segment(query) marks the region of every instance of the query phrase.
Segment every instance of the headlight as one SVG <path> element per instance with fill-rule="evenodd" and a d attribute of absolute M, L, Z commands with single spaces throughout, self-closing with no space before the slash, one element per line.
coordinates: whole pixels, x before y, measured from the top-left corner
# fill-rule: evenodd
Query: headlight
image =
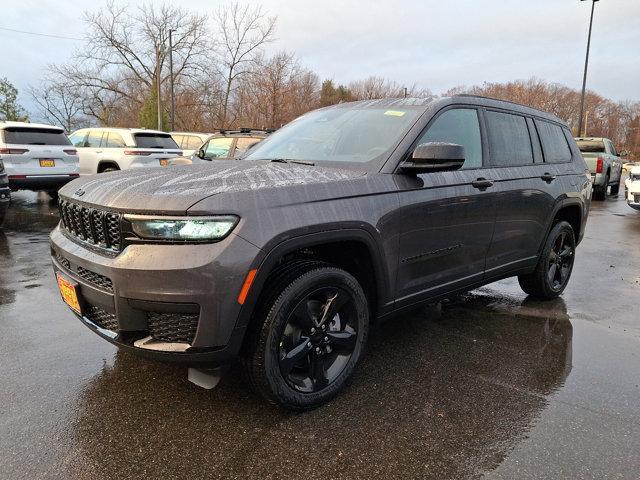
<path fill-rule="evenodd" d="M 131 223 L 133 233 L 142 239 L 194 242 L 211 242 L 218 241 L 224 238 L 231 232 L 240 219 L 234 216 L 188 217 L 155 217 L 140 215 L 125 215 L 125 219 Z"/>

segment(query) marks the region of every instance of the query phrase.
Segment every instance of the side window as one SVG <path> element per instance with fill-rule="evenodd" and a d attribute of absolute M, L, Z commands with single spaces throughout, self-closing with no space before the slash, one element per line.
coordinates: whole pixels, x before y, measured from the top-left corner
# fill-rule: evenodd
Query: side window
<path fill-rule="evenodd" d="M 251 147 L 257 143 L 262 139 L 259 138 L 238 138 L 237 140 L 236 147 L 234 153 L 234 158 L 240 157 L 247 149 Z"/>
<path fill-rule="evenodd" d="M 76 147 L 84 147 L 85 145 L 85 141 L 87 134 L 86 130 L 85 132 L 76 132 L 70 135 L 69 138 L 72 144 Z"/>
<path fill-rule="evenodd" d="M 85 146 L 91 148 L 99 148 L 101 145 L 101 140 L 104 132 L 97 130 L 90 130 L 85 142 Z"/>
<path fill-rule="evenodd" d="M 182 135 L 176 135 L 172 134 L 171 136 L 179 147 L 183 148 L 183 144 L 184 140 L 186 137 Z"/>
<path fill-rule="evenodd" d="M 215 138 L 210 140 L 206 148 L 205 153 L 205 158 L 209 159 L 222 158 L 228 158 L 231 147 L 234 139 L 225 137 L 223 138 Z"/>
<path fill-rule="evenodd" d="M 106 139 L 106 145 L 102 145 L 108 148 L 124 148 L 126 145 L 122 137 L 119 133 L 115 132 L 108 132 Z"/>
<path fill-rule="evenodd" d="M 536 120 L 535 122 L 539 132 L 544 152 L 545 163 L 563 163 L 571 161 L 572 154 L 562 128 L 558 125 L 544 121 Z"/>
<path fill-rule="evenodd" d="M 479 122 L 477 110 L 465 108 L 447 110 L 438 117 L 418 141 L 418 144 L 433 142 L 443 142 L 459 144 L 463 146 L 465 150 L 465 161 L 462 168 L 467 169 L 482 167 L 482 146 Z"/>
<path fill-rule="evenodd" d="M 182 148 L 190 150 L 198 150 L 202 144 L 202 140 L 199 137 L 195 136 L 185 136 L 182 143 Z"/>
<path fill-rule="evenodd" d="M 492 165 L 501 167 L 506 166 L 520 166 L 533 164 L 533 151 L 530 137 L 525 117 L 513 114 L 493 111 L 487 111 L 486 114 L 489 148 Z"/>

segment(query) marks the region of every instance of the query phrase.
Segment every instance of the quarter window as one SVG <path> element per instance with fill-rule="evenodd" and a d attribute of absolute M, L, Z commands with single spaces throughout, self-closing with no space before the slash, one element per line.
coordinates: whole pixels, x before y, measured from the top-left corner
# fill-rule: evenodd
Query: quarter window
<path fill-rule="evenodd" d="M 462 168 L 467 169 L 482 167 L 482 146 L 478 115 L 476 109 L 451 109 L 446 111 L 439 116 L 420 139 L 418 144 L 433 142 L 444 142 L 457 144 L 463 146 L 465 150 L 465 161 Z"/>
<path fill-rule="evenodd" d="M 109 132 L 107 138 L 106 143 L 106 147 L 109 148 L 124 148 L 126 145 L 122 137 L 119 133 L 113 132 Z"/>
<path fill-rule="evenodd" d="M 562 128 L 558 125 L 544 121 L 536 120 L 536 122 L 544 150 L 545 162 L 550 163 L 563 163 L 568 162 L 572 159 L 572 154 Z"/>
<path fill-rule="evenodd" d="M 185 136 L 182 143 L 182 148 L 190 150 L 197 150 L 202 144 L 203 143 L 200 137 L 194 136 Z"/>
<path fill-rule="evenodd" d="M 85 139 L 87 134 L 86 130 L 85 132 L 78 132 L 74 133 L 69 136 L 69 139 L 71 142 L 75 147 L 84 147 L 85 145 Z"/>
<path fill-rule="evenodd" d="M 103 135 L 103 131 L 90 131 L 87 137 L 85 142 L 85 146 L 91 148 L 99 148 L 101 145 L 101 140 Z"/>
<path fill-rule="evenodd" d="M 533 164 L 533 152 L 529 133 L 525 117 L 507 113 L 492 111 L 487 111 L 486 114 L 488 133 L 488 139 L 492 165 L 500 167 L 505 166 L 520 166 Z"/>

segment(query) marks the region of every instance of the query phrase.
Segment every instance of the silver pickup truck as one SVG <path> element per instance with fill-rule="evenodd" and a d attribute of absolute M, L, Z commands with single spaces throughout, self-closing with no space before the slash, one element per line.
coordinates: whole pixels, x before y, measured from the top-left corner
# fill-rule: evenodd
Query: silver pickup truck
<path fill-rule="evenodd" d="M 591 173 L 593 182 L 593 200 L 604 200 L 609 186 L 611 189 L 611 194 L 615 196 L 618 194 L 621 180 L 622 170 L 623 163 L 611 140 L 606 138 L 590 137 L 578 137 L 576 141 L 584 159 Z"/>

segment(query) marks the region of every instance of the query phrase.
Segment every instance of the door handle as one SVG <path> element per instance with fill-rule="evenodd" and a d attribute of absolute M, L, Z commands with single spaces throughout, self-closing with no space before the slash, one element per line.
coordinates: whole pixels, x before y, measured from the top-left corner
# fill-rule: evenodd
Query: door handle
<path fill-rule="evenodd" d="M 471 183 L 473 187 L 481 190 L 485 190 L 490 187 L 495 183 L 491 180 L 490 180 L 483 178 L 479 178 Z"/>
<path fill-rule="evenodd" d="M 98 150 L 94 153 L 100 154 L 98 153 L 103 153 L 102 150 Z"/>
<path fill-rule="evenodd" d="M 550 183 L 554 180 L 555 180 L 556 176 L 549 173 L 544 173 L 540 178 L 545 181 L 545 182 Z"/>

